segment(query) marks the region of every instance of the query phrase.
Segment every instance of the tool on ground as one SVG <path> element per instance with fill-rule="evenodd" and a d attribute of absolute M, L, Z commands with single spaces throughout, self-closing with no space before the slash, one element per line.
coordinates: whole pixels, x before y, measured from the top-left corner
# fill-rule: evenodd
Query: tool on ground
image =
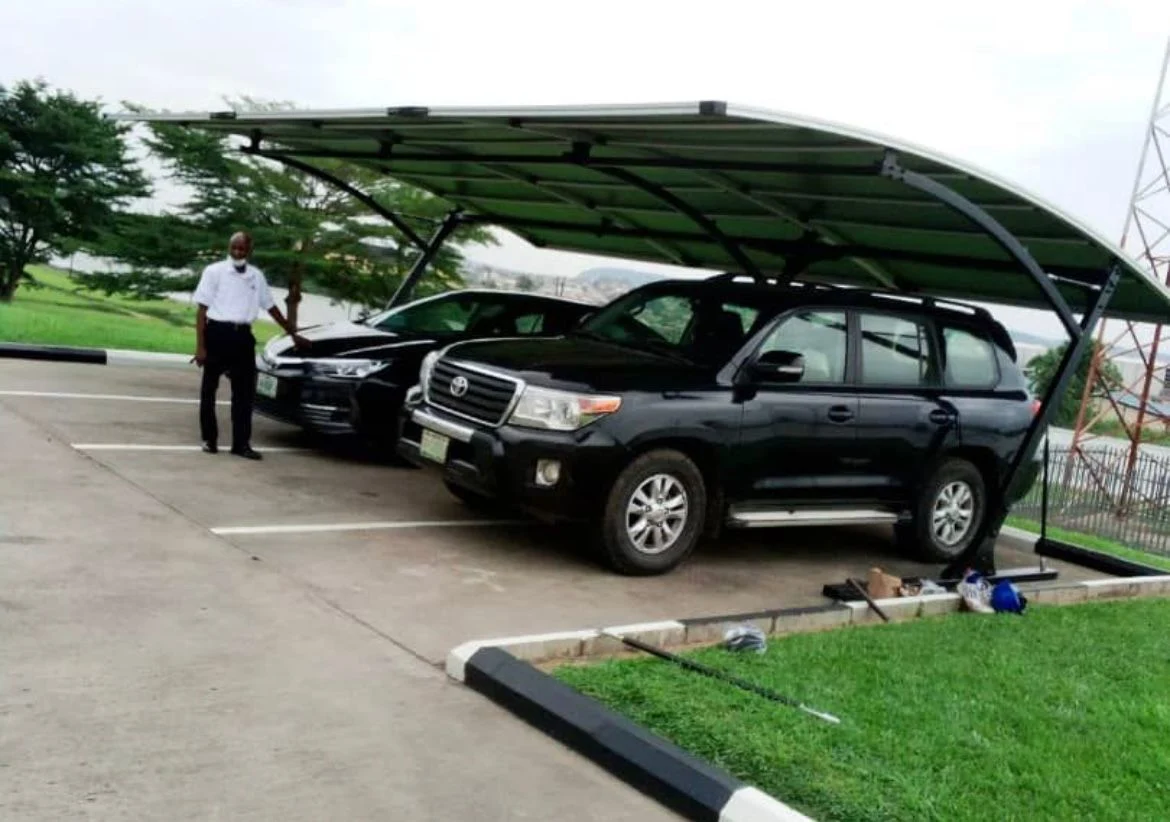
<path fill-rule="evenodd" d="M 840 719 L 834 715 L 814 709 L 792 698 L 731 675 L 700 664 L 636 639 L 607 632 L 602 633 L 628 646 L 650 654 L 664 660 L 672 662 L 684 668 L 713 678 L 722 680 L 742 689 L 779 703 L 793 707 L 832 724 L 840 724 Z"/>
<path fill-rule="evenodd" d="M 856 578 L 848 577 L 847 581 L 865 600 L 873 611 L 885 622 L 890 622 L 889 616 L 877 605 L 875 601 L 866 590 L 864 586 Z"/>

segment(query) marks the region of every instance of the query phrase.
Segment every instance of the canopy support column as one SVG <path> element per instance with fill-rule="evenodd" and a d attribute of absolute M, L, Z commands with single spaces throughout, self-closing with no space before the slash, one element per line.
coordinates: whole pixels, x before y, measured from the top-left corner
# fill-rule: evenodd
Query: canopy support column
<path fill-rule="evenodd" d="M 451 234 L 463 224 L 463 212 L 459 209 L 455 209 L 446 216 L 428 242 L 421 247 L 421 254 L 414 262 L 406 276 L 386 306 L 386 308 L 392 308 L 408 300 L 419 280 Z"/>
<path fill-rule="evenodd" d="M 287 167 L 295 169 L 322 181 L 343 191 L 392 224 L 411 244 L 420 249 L 426 249 L 426 241 L 405 222 L 400 216 L 381 205 L 371 196 L 328 172 L 287 155 L 246 150 L 246 152 L 276 161 Z"/>
<path fill-rule="evenodd" d="M 1048 274 L 1039 266 L 1023 244 L 984 210 L 951 188 L 923 174 L 900 167 L 896 153 L 886 152 L 880 174 L 930 195 L 980 227 L 1000 245 L 1035 282 L 1068 332 L 1069 341 L 1055 375 L 1018 449 L 989 501 L 982 534 L 963 555 L 956 558 L 942 573 L 943 579 L 958 579 L 968 567 L 987 575 L 995 574 L 994 545 L 1008 513 L 1008 501 L 1027 475 L 1024 469 L 1035 457 L 1036 449 L 1075 373 L 1077 364 L 1089 349 L 1095 327 L 1105 312 L 1122 276 L 1122 266 L 1117 262 L 1108 270 L 1095 290 L 1096 295 L 1078 324 L 1070 307 Z"/>

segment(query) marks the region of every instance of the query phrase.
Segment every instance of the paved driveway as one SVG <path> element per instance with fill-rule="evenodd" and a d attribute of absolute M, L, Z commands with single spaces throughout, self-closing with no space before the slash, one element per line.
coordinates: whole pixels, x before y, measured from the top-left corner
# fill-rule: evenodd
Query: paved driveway
<path fill-rule="evenodd" d="M 619 578 L 600 567 L 573 533 L 535 525 L 486 522 L 460 505 L 427 473 L 373 463 L 343 450 L 319 450 L 293 429 L 258 418 L 254 444 L 269 453 L 261 464 L 198 451 L 195 372 L 0 361 L 0 568 L 0 817 L 6 820 L 107 819 L 466 819 L 646 820 L 674 818 L 636 792 L 443 676 L 440 664 L 449 648 L 467 639 L 823 602 L 820 586 L 880 565 L 898 574 L 933 571 L 895 556 L 882 529 L 758 532 L 707 546 L 688 564 L 671 575 L 647 579 Z M 1002 565 L 1034 564 L 1034 558 L 1004 548 Z"/>

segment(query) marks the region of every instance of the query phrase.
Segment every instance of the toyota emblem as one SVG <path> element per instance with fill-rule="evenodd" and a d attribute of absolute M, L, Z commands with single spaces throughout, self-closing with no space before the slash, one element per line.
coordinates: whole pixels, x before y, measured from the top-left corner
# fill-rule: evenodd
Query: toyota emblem
<path fill-rule="evenodd" d="M 464 376 L 460 375 L 453 378 L 450 384 L 449 390 L 452 396 L 461 397 L 467 392 L 469 386 L 468 381 Z"/>

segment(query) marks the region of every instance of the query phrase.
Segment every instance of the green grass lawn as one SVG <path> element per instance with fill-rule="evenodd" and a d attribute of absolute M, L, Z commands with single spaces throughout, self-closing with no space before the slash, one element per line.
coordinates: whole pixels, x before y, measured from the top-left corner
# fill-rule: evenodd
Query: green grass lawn
<path fill-rule="evenodd" d="M 1134 549 L 1114 541 L 1096 536 L 1049 526 L 1047 532 L 1051 538 L 1135 562 L 1170 571 L 1170 557 Z M 1038 534 L 1040 533 L 1040 523 L 1029 519 L 1010 515 L 1005 521 L 1007 525 Z"/>
<path fill-rule="evenodd" d="M 195 345 L 195 308 L 170 300 L 139 300 L 85 291 L 65 273 L 42 266 L 34 266 L 29 269 L 40 285 L 37 289 L 23 284 L 10 304 L 0 303 L 0 341 L 101 348 L 131 349 L 156 352 L 193 353 Z M 261 345 L 279 332 L 278 327 L 269 321 L 256 324 L 257 341 Z"/>
<path fill-rule="evenodd" d="M 1170 600 L 1136 600 L 1115 603 L 1031 608 L 1024 616 L 959 614 L 913 622 L 770 639 L 766 655 L 735 654 L 714 647 L 692 654 L 696 660 L 733 673 L 841 717 L 837 726 L 651 657 L 558 667 L 554 676 L 631 717 L 651 730 L 823 822 L 1039 820 L 1149 820 L 1170 818 Z"/>

